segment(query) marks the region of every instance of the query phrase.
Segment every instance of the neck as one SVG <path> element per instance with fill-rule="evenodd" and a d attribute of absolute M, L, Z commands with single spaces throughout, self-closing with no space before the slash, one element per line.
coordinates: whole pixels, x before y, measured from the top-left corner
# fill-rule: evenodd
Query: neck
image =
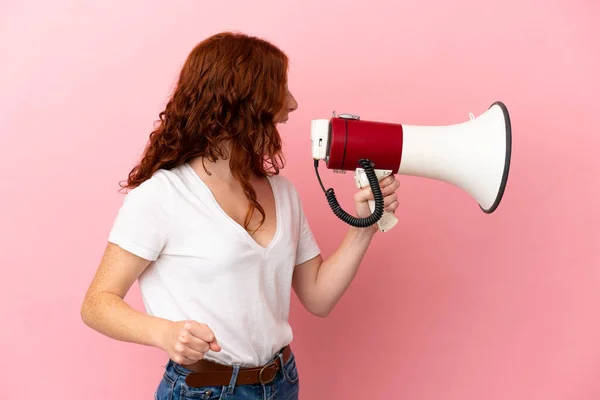
<path fill-rule="evenodd" d="M 189 162 L 190 166 L 194 169 L 199 176 L 208 181 L 219 182 L 228 184 L 230 183 L 234 183 L 236 180 L 232 173 L 229 163 L 229 155 L 231 152 L 231 146 L 228 142 L 222 145 L 223 147 L 223 158 L 218 158 L 214 162 L 204 157 L 197 157 Z"/>
<path fill-rule="evenodd" d="M 232 144 L 228 141 L 220 143 L 220 147 L 222 150 L 222 158 L 218 158 L 214 161 L 212 161 L 207 158 L 200 156 L 197 157 L 188 162 L 189 164 L 200 177 L 205 180 L 217 183 L 219 182 L 227 184 L 236 184 L 238 183 L 231 170 L 229 156 L 231 154 Z M 252 173 L 250 177 L 250 182 L 253 184 L 263 180 L 263 176 Z"/>
<path fill-rule="evenodd" d="M 222 181 L 227 182 L 231 182 L 235 179 L 230 168 L 228 159 L 218 159 L 213 162 L 203 157 L 198 157 L 190 161 L 190 166 L 201 176 L 205 179 Z"/>

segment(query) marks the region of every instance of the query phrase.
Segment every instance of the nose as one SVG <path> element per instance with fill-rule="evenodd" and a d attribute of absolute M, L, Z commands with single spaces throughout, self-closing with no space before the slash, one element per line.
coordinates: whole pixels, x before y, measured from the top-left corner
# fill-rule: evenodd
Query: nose
<path fill-rule="evenodd" d="M 293 95 L 290 94 L 288 100 L 288 112 L 292 112 L 298 109 L 298 104 Z"/>

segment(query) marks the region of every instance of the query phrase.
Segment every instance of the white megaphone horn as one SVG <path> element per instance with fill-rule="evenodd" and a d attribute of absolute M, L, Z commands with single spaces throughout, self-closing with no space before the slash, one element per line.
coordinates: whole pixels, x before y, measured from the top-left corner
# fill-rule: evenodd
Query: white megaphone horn
<path fill-rule="evenodd" d="M 330 119 L 317 119 L 311 121 L 312 154 L 317 175 L 320 184 L 334 213 L 341 219 L 352 226 L 365 227 L 377 223 L 381 232 L 392 228 L 398 222 L 394 215 L 383 210 L 383 199 L 378 181 L 391 174 L 401 174 L 428 178 L 446 182 L 462 189 L 474 198 L 483 212 L 490 214 L 496 210 L 502 200 L 509 174 L 511 155 L 512 137 L 510 117 L 506 106 L 500 101 L 494 103 L 482 114 L 476 118 L 471 113 L 469 121 L 457 124 L 442 126 L 418 126 L 360 120 L 359 116 L 348 114 L 335 115 Z M 337 172 L 354 171 L 357 188 L 370 186 L 376 199 L 369 202 L 373 214 L 365 218 L 357 218 L 347 213 L 339 206 L 333 189 L 325 190 L 318 173 L 318 162 L 324 160 L 328 168 Z"/>

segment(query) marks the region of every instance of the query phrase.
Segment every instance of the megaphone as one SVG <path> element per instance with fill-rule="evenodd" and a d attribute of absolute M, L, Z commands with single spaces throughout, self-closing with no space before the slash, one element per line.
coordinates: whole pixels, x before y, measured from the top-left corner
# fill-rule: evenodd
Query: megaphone
<path fill-rule="evenodd" d="M 311 121 L 311 133 L 312 155 L 318 180 L 335 215 L 348 224 L 357 227 L 367 227 L 377 223 L 380 231 L 389 231 L 398 221 L 393 214 L 384 212 L 383 198 L 379 181 L 390 174 L 400 174 L 427 178 L 445 182 L 462 189 L 474 199 L 484 213 L 491 214 L 497 209 L 503 197 L 510 169 L 512 138 L 510 117 L 507 107 L 498 100 L 476 119 L 471 113 L 468 121 L 452 125 L 438 126 L 422 126 L 362 120 L 357 115 L 345 114 L 334 115 L 329 119 L 316 119 Z M 364 218 L 354 217 L 342 209 L 337 200 L 333 189 L 325 189 L 318 172 L 319 161 L 324 161 L 328 169 L 340 172 L 353 171 L 357 188 L 370 186 L 375 198 L 369 202 L 372 214 Z"/>

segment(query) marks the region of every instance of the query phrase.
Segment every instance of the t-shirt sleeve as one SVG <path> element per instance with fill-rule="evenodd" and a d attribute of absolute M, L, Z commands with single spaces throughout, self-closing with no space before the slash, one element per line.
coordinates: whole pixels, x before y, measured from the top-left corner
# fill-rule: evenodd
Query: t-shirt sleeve
<path fill-rule="evenodd" d="M 312 231 L 309 223 L 304 212 L 303 206 L 299 196 L 296 193 L 297 200 L 297 204 L 299 215 L 299 236 L 296 254 L 295 266 L 301 264 L 319 255 L 320 253 L 320 249 Z"/>
<path fill-rule="evenodd" d="M 168 193 L 157 179 L 153 177 L 127 193 L 116 217 L 109 235 L 108 241 L 142 258 L 152 261 L 156 260 L 166 244 L 170 221 L 168 209 L 169 203 Z"/>

